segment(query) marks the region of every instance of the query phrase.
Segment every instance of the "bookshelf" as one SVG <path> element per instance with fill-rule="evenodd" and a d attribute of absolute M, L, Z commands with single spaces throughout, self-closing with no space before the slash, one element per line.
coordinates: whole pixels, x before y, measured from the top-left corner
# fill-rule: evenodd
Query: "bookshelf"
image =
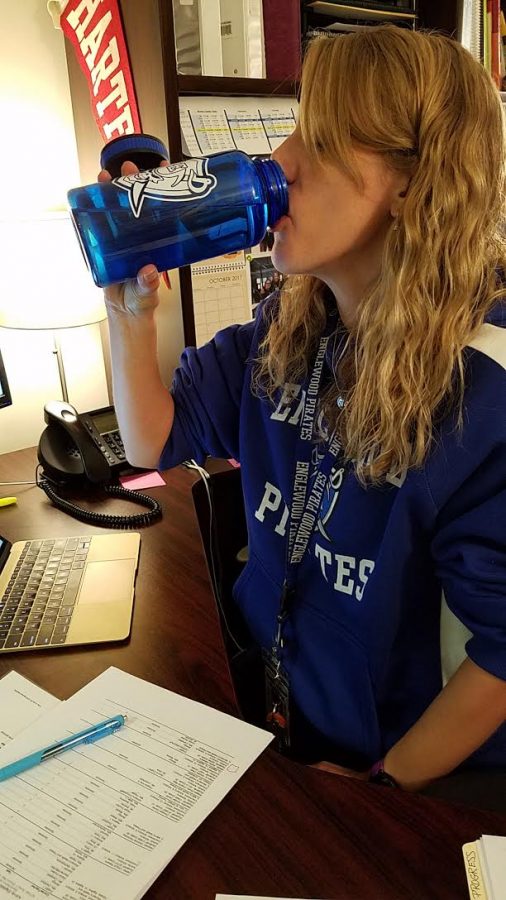
<path fill-rule="evenodd" d="M 173 0 L 159 0 L 158 6 L 163 65 L 169 152 L 171 160 L 175 162 L 183 159 L 179 115 L 179 99 L 180 95 L 277 96 L 295 96 L 298 85 L 292 82 L 230 77 L 179 75 L 177 70 L 173 13 Z M 423 27 L 437 28 L 450 34 L 456 34 L 459 0 L 418 0 L 419 23 Z M 180 287 L 185 344 L 190 345 L 195 343 L 195 327 L 191 273 L 189 266 L 180 270 Z"/>

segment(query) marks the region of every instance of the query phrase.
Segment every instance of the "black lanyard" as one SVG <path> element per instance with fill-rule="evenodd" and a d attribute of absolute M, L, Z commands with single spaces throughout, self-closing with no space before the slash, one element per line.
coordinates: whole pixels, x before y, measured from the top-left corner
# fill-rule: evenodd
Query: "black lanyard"
<path fill-rule="evenodd" d="M 327 349 L 336 323 L 335 316 L 331 315 L 328 320 L 326 329 L 320 340 L 318 350 L 308 382 L 304 407 L 296 449 L 296 458 L 288 523 L 287 555 L 283 588 L 277 619 L 277 627 L 271 651 L 271 656 L 279 672 L 283 642 L 282 632 L 293 605 L 298 568 L 305 555 L 317 523 L 319 511 L 329 477 L 337 459 L 342 457 L 342 446 L 337 436 L 332 437 L 313 477 L 313 484 L 308 493 L 312 453 L 314 445 L 314 425 L 317 413 L 317 404 Z"/>

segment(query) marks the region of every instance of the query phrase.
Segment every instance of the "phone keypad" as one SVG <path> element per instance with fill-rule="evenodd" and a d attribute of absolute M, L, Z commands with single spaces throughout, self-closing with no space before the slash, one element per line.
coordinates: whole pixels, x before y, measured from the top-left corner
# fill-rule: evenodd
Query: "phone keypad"
<path fill-rule="evenodd" d="M 107 444 L 105 453 L 107 459 L 110 457 L 110 450 L 118 460 L 125 460 L 125 455 L 123 442 L 121 438 L 119 430 L 108 432 L 101 435 L 102 439 Z"/>

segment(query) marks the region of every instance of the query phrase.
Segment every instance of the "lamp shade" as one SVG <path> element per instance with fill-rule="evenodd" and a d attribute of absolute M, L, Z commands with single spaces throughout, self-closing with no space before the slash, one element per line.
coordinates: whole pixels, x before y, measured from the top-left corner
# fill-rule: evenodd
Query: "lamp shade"
<path fill-rule="evenodd" d="M 95 287 L 84 259 L 68 213 L 49 213 L 36 219 L 8 221 L 0 220 L 0 258 L 2 272 L 0 282 L 0 326 L 15 329 L 57 329 L 88 325 L 100 321 L 106 317 L 102 291 Z"/>

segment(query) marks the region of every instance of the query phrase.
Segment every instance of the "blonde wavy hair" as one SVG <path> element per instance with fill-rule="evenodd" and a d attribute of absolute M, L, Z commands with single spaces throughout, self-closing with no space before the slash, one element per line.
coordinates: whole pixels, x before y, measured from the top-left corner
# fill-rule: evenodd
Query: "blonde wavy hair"
<path fill-rule="evenodd" d="M 363 297 L 343 355 L 333 365 L 335 378 L 320 402 L 329 429 L 339 428 L 346 456 L 354 462 L 361 483 L 380 483 L 388 473 L 397 475 L 422 465 L 431 447 L 436 419 L 456 403 L 460 427 L 465 383 L 464 350 L 482 324 L 493 303 L 504 293 L 498 271 L 506 260 L 506 242 L 502 232 L 505 194 L 505 144 L 503 114 L 499 93 L 485 69 L 458 42 L 437 33 L 416 32 L 386 25 L 343 36 L 319 37 L 308 46 L 303 67 L 299 124 L 305 146 L 316 160 L 337 164 L 360 188 L 360 177 L 354 164 L 354 145 L 378 152 L 392 169 L 411 175 L 401 213 L 386 237 L 379 279 Z M 304 377 L 326 320 L 325 285 L 310 274 L 289 277 L 260 349 L 253 386 L 272 397 L 283 383 Z M 344 388 L 348 400 L 341 412 L 335 401 Z"/>

